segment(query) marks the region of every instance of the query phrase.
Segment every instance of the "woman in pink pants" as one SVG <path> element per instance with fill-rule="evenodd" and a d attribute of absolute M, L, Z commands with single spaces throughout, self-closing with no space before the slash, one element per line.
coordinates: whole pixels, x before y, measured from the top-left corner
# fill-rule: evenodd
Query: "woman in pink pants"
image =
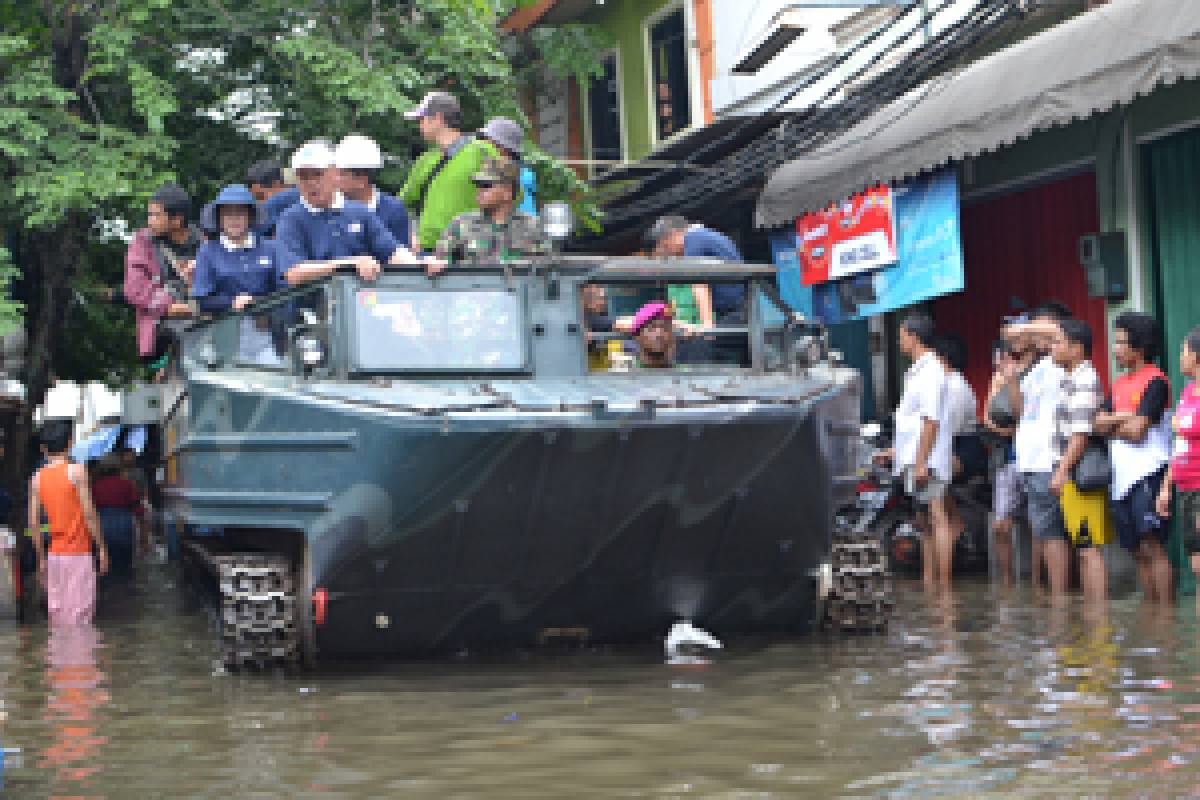
<path fill-rule="evenodd" d="M 99 575 L 108 571 L 108 556 L 92 499 L 85 467 L 68 461 L 72 430 L 70 421 L 52 419 L 43 426 L 40 437 L 47 464 L 34 475 L 31 484 L 29 507 L 30 530 L 40 531 L 41 508 L 45 508 L 50 527 L 51 539 L 48 557 L 41 535 L 34 535 L 39 579 L 47 589 L 49 622 L 53 626 L 90 624 L 95 610 L 97 573 L 92 554 L 94 544 L 99 561 Z"/>

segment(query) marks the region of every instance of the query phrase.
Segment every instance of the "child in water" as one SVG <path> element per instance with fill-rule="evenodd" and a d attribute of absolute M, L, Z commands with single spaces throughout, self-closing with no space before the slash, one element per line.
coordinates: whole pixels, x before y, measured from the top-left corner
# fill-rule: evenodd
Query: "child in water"
<path fill-rule="evenodd" d="M 97 570 L 93 562 L 92 548 L 94 544 L 99 562 L 99 575 L 108 572 L 108 557 L 91 494 L 85 466 L 68 461 L 72 436 L 71 421 L 51 419 L 43 427 L 39 437 L 47 462 L 32 478 L 29 505 L 29 528 L 40 531 L 41 510 L 44 506 L 50 529 L 50 548 L 47 556 L 42 535 L 34 535 L 39 580 L 47 589 L 49 622 L 53 626 L 90 624 L 95 611 Z"/>
<path fill-rule="evenodd" d="M 1164 519 L 1170 515 L 1172 489 L 1178 490 L 1179 510 L 1182 515 L 1184 544 L 1189 555 L 1193 572 L 1200 578 L 1200 383 L 1200 325 L 1189 332 L 1182 343 L 1180 355 L 1180 371 L 1190 382 L 1183 389 L 1173 420 L 1175 436 L 1173 457 L 1163 482 L 1156 504 L 1156 512 Z"/>

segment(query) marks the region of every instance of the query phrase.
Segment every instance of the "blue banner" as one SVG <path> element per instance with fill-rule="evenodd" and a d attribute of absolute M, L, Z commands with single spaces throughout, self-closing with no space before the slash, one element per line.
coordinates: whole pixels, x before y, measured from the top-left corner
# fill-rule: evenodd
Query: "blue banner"
<path fill-rule="evenodd" d="M 831 324 L 867 317 L 906 307 L 942 295 L 962 290 L 965 286 L 963 257 L 960 231 L 957 177 L 953 169 L 921 178 L 894 189 L 897 236 L 898 263 L 875 271 L 808 287 L 802 286 L 796 250 L 796 236 L 790 232 L 774 234 L 771 238 L 781 295 L 796 310 Z"/>

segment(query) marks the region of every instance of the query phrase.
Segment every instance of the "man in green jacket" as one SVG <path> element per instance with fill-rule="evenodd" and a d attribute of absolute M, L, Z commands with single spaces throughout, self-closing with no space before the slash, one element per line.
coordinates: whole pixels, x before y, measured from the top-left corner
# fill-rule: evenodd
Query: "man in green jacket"
<path fill-rule="evenodd" d="M 447 225 L 460 214 L 477 209 L 476 188 L 472 179 L 486 159 L 499 155 L 491 143 L 462 133 L 462 113 L 457 99 L 444 91 L 427 93 L 419 106 L 405 114 L 406 118 L 419 120 L 421 137 L 433 146 L 415 162 L 401 193 L 402 198 L 410 211 L 418 215 L 419 221 L 413 231 L 413 251 L 432 251 Z"/>

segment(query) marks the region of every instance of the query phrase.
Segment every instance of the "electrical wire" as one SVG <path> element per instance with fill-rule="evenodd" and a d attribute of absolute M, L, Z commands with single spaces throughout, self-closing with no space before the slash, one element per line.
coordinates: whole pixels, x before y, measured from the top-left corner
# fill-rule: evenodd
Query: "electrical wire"
<path fill-rule="evenodd" d="M 949 45 L 957 41 L 965 28 L 993 15 L 999 10 L 1010 10 L 987 0 L 982 0 L 958 24 L 942 32 L 935 41 L 918 51 L 900 68 L 890 71 L 872 84 L 869 90 L 854 96 L 851 102 L 830 106 L 823 105 L 892 53 L 894 49 L 882 51 L 829 90 L 813 104 L 817 110 L 802 122 L 786 121 L 777 129 L 722 160 L 717 171 L 704 179 L 691 180 L 641 200 L 621 206 L 606 219 L 616 225 L 626 219 L 645 216 L 650 207 L 674 200 L 678 204 L 672 209 L 694 207 L 715 190 L 732 190 L 746 185 L 752 178 L 804 152 L 810 151 L 916 84 L 944 61 Z M 908 31 L 893 47 L 901 46 L 921 30 L 923 24 Z M 954 0 L 945 1 L 931 13 L 936 14 L 948 7 Z M 793 96 L 805 88 L 801 85 L 788 94 Z M 779 102 L 786 103 L 791 98 L 785 97 Z M 954 47 L 953 52 L 960 52 L 962 47 Z"/>
<path fill-rule="evenodd" d="M 694 208 L 748 186 L 784 162 L 808 154 L 867 118 L 870 114 L 932 78 L 957 56 L 991 34 L 1022 11 L 1020 0 L 980 0 L 969 12 L 907 58 L 902 64 L 873 80 L 866 87 L 835 106 L 826 104 L 926 28 L 927 16 L 901 36 L 889 48 L 878 53 L 826 91 L 802 119 L 790 119 L 712 165 L 703 174 L 692 173 L 671 187 L 655 191 L 654 185 L 679 172 L 706 153 L 735 139 L 751 120 L 695 152 L 678 165 L 644 178 L 620 206 L 609 206 L 605 220 L 606 231 L 597 238 L 606 238 L 638 221 L 667 210 L 673 213 Z M 821 70 L 787 92 L 766 113 L 777 111 L 808 87 L 832 74 L 857 54 L 894 29 L 907 15 L 906 11 L 877 29 Z M 900 116 L 909 113 L 940 87 L 932 83 Z M 944 0 L 927 15 L 934 16 L 948 8 L 956 0 Z M 839 143 L 839 151 L 862 141 Z"/>

